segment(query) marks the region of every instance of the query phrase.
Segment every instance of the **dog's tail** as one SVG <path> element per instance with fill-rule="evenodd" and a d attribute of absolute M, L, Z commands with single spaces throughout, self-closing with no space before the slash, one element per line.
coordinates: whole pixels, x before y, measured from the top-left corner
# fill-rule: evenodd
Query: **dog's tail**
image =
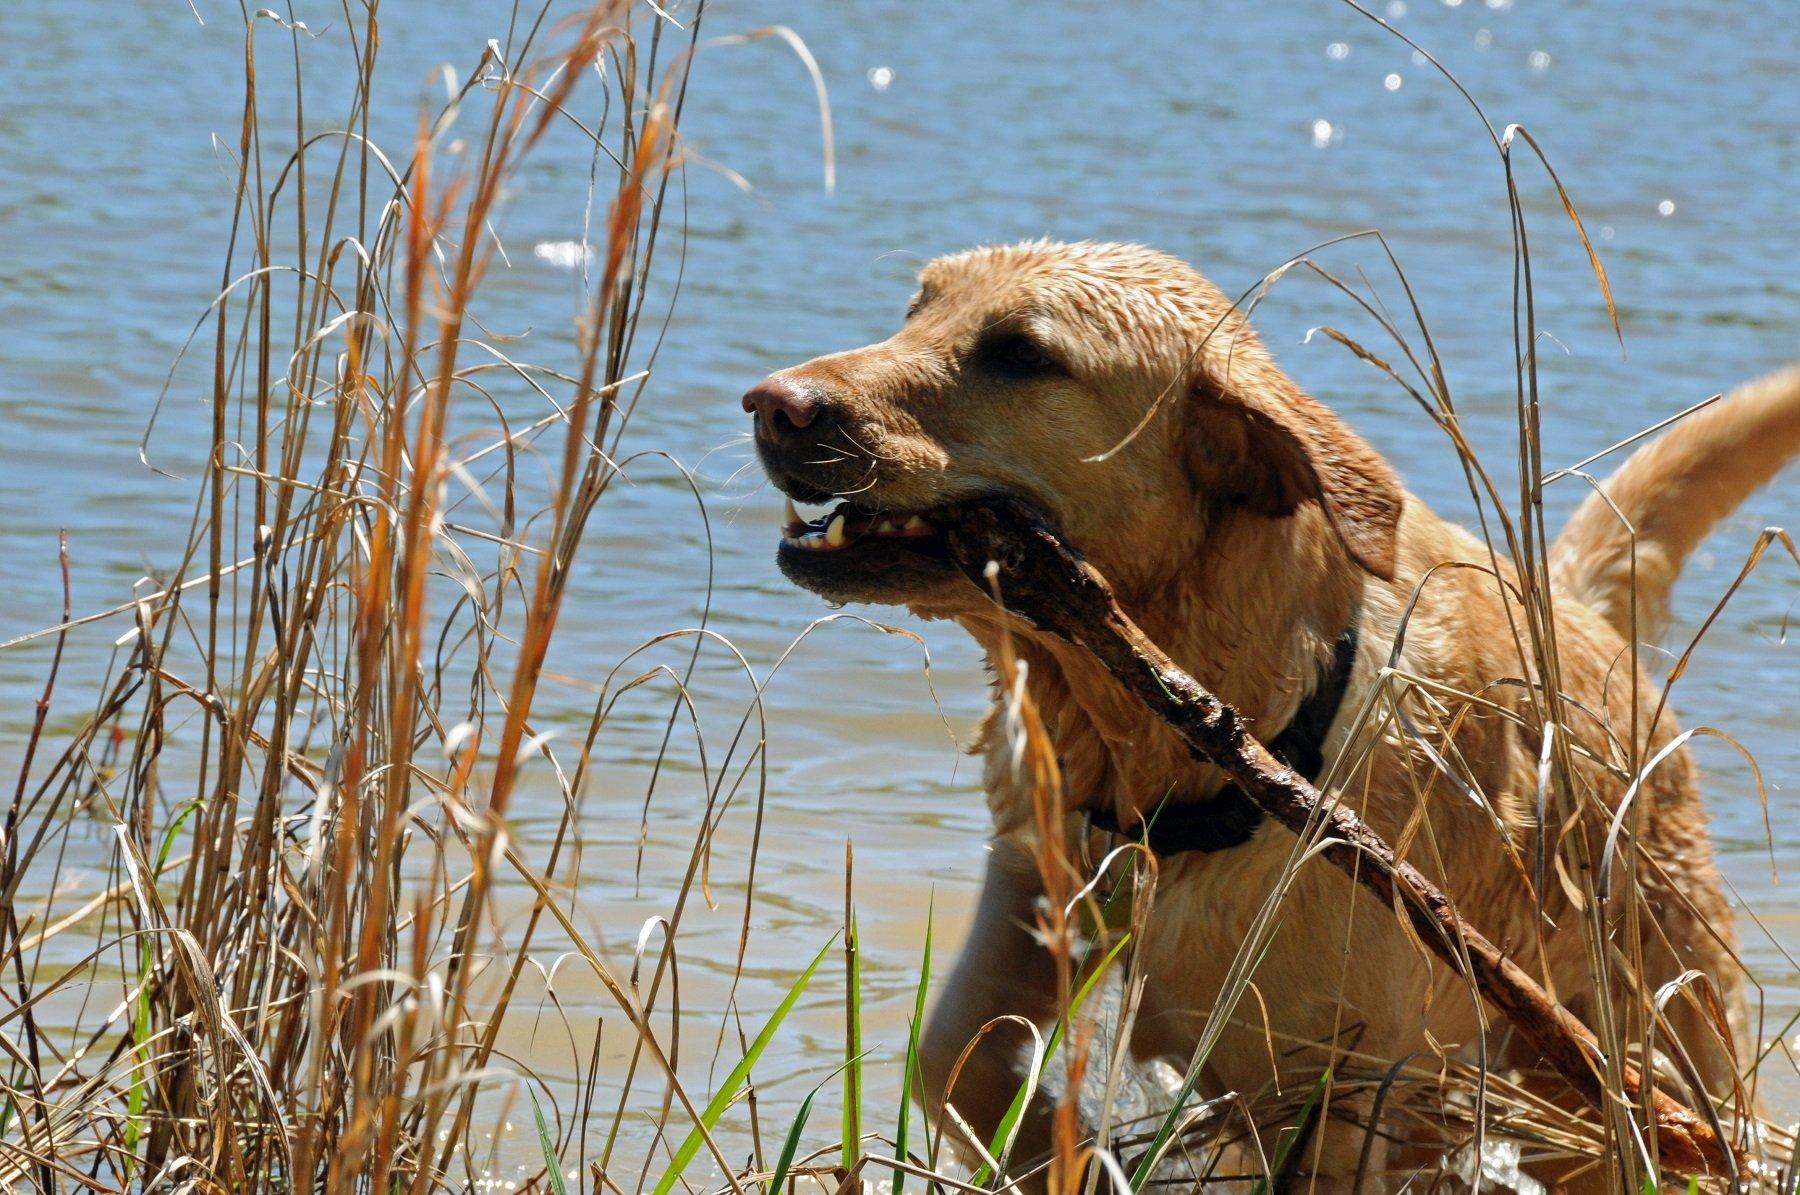
<path fill-rule="evenodd" d="M 1671 590 L 1686 557 L 1714 525 L 1800 451 L 1800 363 L 1744 385 L 1686 419 L 1635 452 L 1603 485 L 1604 495 L 1590 492 L 1552 546 L 1552 570 L 1559 589 L 1602 614 L 1624 637 L 1632 637 L 1633 545 L 1635 528 L 1636 639 L 1654 643 L 1664 624 Z"/>

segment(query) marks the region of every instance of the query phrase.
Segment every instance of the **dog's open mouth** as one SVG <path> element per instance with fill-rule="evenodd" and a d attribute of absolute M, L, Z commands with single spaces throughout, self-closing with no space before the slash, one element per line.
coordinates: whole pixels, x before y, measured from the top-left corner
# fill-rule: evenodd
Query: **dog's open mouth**
<path fill-rule="evenodd" d="M 850 501 L 841 502 L 818 517 L 806 518 L 788 501 L 776 562 L 791 580 L 831 600 L 845 602 L 906 603 L 947 582 L 960 580 L 960 572 L 950 563 L 946 540 L 932 521 L 932 511 L 904 511 L 872 509 Z"/>
<path fill-rule="evenodd" d="M 943 545 L 936 528 L 919 513 L 865 510 L 848 501 L 811 520 L 804 519 L 790 498 L 786 503 L 782 539 L 782 548 L 821 553 L 849 552 L 876 541 L 941 555 Z"/>

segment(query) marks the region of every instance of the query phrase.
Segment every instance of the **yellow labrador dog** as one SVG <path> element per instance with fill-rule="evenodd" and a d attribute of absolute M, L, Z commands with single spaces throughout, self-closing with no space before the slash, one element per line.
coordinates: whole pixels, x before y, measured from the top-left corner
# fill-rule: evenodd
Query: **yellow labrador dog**
<path fill-rule="evenodd" d="M 1056 639 L 1003 623 L 996 607 L 943 558 L 932 511 L 985 494 L 1016 494 L 1042 509 L 1110 581 L 1127 611 L 1183 668 L 1247 716 L 1264 742 L 1313 735 L 1299 750 L 1327 760 L 1344 750 L 1347 725 L 1396 651 L 1416 732 L 1391 730 L 1345 755 L 1361 762 L 1335 785 L 1346 801 L 1448 892 L 1465 915 L 1588 1020 L 1609 1011 L 1639 1035 L 1656 987 L 1693 969 L 1705 974 L 1742 1032 L 1741 974 L 1691 763 L 1678 751 L 1653 769 L 1635 797 L 1622 847 L 1641 899 L 1630 915 L 1602 910 L 1618 988 L 1608 1009 L 1596 1001 L 1566 834 L 1579 825 L 1593 867 L 1632 774 L 1676 733 L 1625 637 L 1652 640 L 1682 559 L 1713 523 L 1800 450 L 1800 369 L 1742 388 L 1637 452 L 1555 543 L 1553 638 L 1562 696 L 1543 694 L 1510 566 L 1408 493 L 1383 457 L 1285 374 L 1221 292 L 1184 262 L 1136 245 L 1035 243 L 972 250 L 928 264 L 902 328 L 886 341 L 781 370 L 745 394 L 762 463 L 778 488 L 803 503 L 843 501 L 816 521 L 790 515 L 777 558 L 789 578 L 832 601 L 888 603 L 959 622 L 989 653 L 1010 632 L 1059 753 L 1071 802 L 1094 811 L 1093 823 L 1129 830 L 1166 801 L 1183 836 L 1162 845 L 1153 924 L 1138 958 L 1150 977 L 1130 1048 L 1184 1068 L 1254 917 L 1289 862 L 1292 835 L 1263 822 L 1093 662 Z M 1308 1083 L 1351 1050 L 1363 1064 L 1477 1050 L 1484 1021 L 1468 990 L 1332 866 L 1301 866 L 1280 926 L 1254 974 L 1258 1000 L 1241 1005 L 1201 1073 L 1204 1095 Z M 988 736 L 985 783 L 996 835 L 971 939 L 932 1016 L 924 1062 L 934 1112 L 953 1061 L 982 1025 L 1007 1013 L 1045 1022 L 1057 1009 L 1052 963 L 1030 933 L 1038 884 L 1029 849 L 1030 797 L 1014 783 L 1005 747 Z M 949 1100 L 985 1136 L 1019 1087 L 1016 1056 L 985 1042 L 960 1074 Z M 1731 1094 L 1734 1061 L 1692 1001 L 1669 1001 L 1666 1022 L 1714 1095 Z M 1366 1139 L 1351 1110 L 1312 1134 L 1304 1167 L 1324 1189 L 1356 1172 Z M 1529 863 L 1539 846 L 1538 767 L 1547 719 L 1570 746 L 1572 791 L 1551 793 L 1543 845 L 1553 863 L 1539 893 Z M 1048 1143 L 1048 1113 L 1037 1106 L 1025 1125 L 1019 1157 Z M 1631 991 L 1621 959 L 1640 960 L 1648 990 Z M 1489 1063 L 1506 1062 L 1498 1031 L 1487 1043 Z"/>

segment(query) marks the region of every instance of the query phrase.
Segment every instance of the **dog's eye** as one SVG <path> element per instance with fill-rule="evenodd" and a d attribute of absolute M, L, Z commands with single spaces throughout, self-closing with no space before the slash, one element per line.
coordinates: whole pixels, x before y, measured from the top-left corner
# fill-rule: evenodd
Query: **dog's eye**
<path fill-rule="evenodd" d="M 1046 354 L 1027 338 L 1014 338 L 1006 348 L 1006 357 L 1009 364 L 1026 368 L 1036 368 L 1048 365 L 1050 361 Z"/>
<path fill-rule="evenodd" d="M 994 365 L 1005 371 L 1018 374 L 1031 374 L 1057 369 L 1057 362 L 1031 338 L 1023 335 L 1010 334 L 999 338 L 984 347 L 983 356 Z"/>

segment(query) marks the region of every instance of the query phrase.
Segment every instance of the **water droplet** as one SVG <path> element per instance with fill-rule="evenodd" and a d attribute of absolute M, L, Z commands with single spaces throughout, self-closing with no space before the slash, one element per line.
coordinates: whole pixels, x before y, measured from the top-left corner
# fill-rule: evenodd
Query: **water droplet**
<path fill-rule="evenodd" d="M 1673 215 L 1676 210 L 1676 203 L 1671 199 L 1665 198 L 1658 203 L 1657 208 L 1658 213 L 1665 217 Z"/>
<path fill-rule="evenodd" d="M 1614 239 L 1615 235 L 1615 229 L 1610 225 L 1604 225 L 1600 230 L 1601 238 L 1606 241 L 1610 241 Z"/>
<path fill-rule="evenodd" d="M 1479 29 L 1474 36 L 1474 43 L 1477 49 L 1486 50 L 1491 46 L 1493 40 L 1493 36 L 1490 30 L 1484 29 Z"/>
<path fill-rule="evenodd" d="M 1496 11 L 1504 11 L 1512 8 L 1512 0 L 1485 0 L 1486 6 L 1490 9 Z"/>
<path fill-rule="evenodd" d="M 1411 54 L 1412 61 L 1416 65 L 1426 65 L 1429 60 L 1425 54 L 1419 50 L 1414 50 Z"/>
<path fill-rule="evenodd" d="M 1386 9 L 1386 14 L 1390 20 L 1398 20 L 1404 18 L 1407 13 L 1407 7 L 1403 0 L 1391 0 Z"/>
<path fill-rule="evenodd" d="M 1528 57 L 1528 64 L 1532 70 L 1543 71 L 1551 65 L 1552 59 L 1551 55 L 1546 51 L 1540 49 L 1532 51 Z"/>
<path fill-rule="evenodd" d="M 1460 7 L 1464 0 L 1443 0 L 1444 5 L 1449 8 L 1455 8 Z"/>
<path fill-rule="evenodd" d="M 1314 121 L 1311 126 L 1312 143 L 1318 148 L 1325 148 L 1342 138 L 1342 133 L 1327 120 L 1321 118 Z"/>
<path fill-rule="evenodd" d="M 1390 92 L 1399 90 L 1403 82 L 1402 76 L 1397 73 L 1390 73 L 1383 79 L 1383 85 L 1386 90 Z"/>
<path fill-rule="evenodd" d="M 1329 59 L 1336 60 L 1342 60 L 1348 57 L 1350 53 L 1350 46 L 1343 42 L 1331 42 L 1326 48 L 1326 54 Z"/>
<path fill-rule="evenodd" d="M 872 88 L 878 92 L 882 92 L 888 89 L 894 78 L 894 71 L 889 66 L 877 66 L 868 70 L 867 79 Z"/>

